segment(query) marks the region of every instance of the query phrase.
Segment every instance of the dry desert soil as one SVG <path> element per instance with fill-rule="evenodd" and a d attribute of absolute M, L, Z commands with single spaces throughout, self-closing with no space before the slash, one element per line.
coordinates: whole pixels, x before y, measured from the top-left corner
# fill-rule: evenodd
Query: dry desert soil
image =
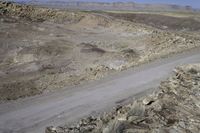
<path fill-rule="evenodd" d="M 196 133 L 200 131 L 200 105 L 199 101 L 200 91 L 200 64 L 185 65 L 177 67 L 169 78 L 165 80 L 174 67 L 182 63 L 199 63 L 200 31 L 200 12 L 148 12 L 92 11 L 85 11 L 44 8 L 36 6 L 21 5 L 16 3 L 0 1 L 0 117 L 0 133 L 23 132 L 38 132 L 46 130 L 46 133 L 145 133 L 149 132 L 156 133 L 177 132 L 192 133 Z M 140 98 L 131 100 L 128 105 L 120 105 L 110 112 L 105 113 L 98 116 L 89 116 L 72 125 L 64 124 L 64 122 L 73 122 L 91 114 L 92 111 L 98 111 L 122 102 L 129 96 L 134 94 Z M 140 97 L 139 93 L 144 94 L 149 89 L 155 91 L 144 96 Z M 137 69 L 132 71 L 133 67 Z"/>
<path fill-rule="evenodd" d="M 0 2 L 0 79 L 0 101 L 3 102 L 36 95 L 49 92 L 56 91 L 67 86 L 71 86 L 102 78 L 107 75 L 121 71 L 131 67 L 146 63 L 152 60 L 158 59 L 176 53 L 199 47 L 200 43 L 200 21 L 198 13 L 189 13 L 185 14 L 174 13 L 172 16 L 163 14 L 131 13 L 98 12 L 67 11 L 56 9 L 52 9 L 35 7 L 6 2 Z"/>

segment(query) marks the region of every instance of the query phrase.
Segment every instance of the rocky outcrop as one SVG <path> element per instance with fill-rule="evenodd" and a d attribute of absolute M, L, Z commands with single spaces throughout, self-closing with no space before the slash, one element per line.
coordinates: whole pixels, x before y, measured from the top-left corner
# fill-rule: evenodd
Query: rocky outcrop
<path fill-rule="evenodd" d="M 17 17 L 26 19 L 37 22 L 42 22 L 46 20 L 61 21 L 62 19 L 62 23 L 64 20 L 68 22 L 76 22 L 80 20 L 83 16 L 81 16 L 81 14 L 73 12 L 70 12 L 53 9 L 43 8 L 36 7 L 23 4 L 20 4 L 12 2 L 0 1 L 0 15 L 5 15 L 13 17 Z"/>
<path fill-rule="evenodd" d="M 168 80 L 161 83 L 159 88 L 152 94 L 141 98 L 128 105 L 121 107 L 116 108 L 113 112 L 107 113 L 97 118 L 92 116 L 81 120 L 77 125 L 65 127 L 59 127 L 55 128 L 53 127 L 49 127 L 46 129 L 46 133 L 137 133 L 150 132 L 154 133 L 175 132 L 188 132 L 195 133 L 199 132 L 200 128 L 200 96 L 200 64 L 196 64 L 192 65 L 183 66 L 179 67 L 174 70 L 174 74 Z"/>

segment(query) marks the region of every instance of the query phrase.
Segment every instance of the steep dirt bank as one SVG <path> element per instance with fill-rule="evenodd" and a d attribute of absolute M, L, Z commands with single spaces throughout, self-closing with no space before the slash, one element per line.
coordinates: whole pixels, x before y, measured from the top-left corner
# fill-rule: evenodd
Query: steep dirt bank
<path fill-rule="evenodd" d="M 146 63 L 152 60 L 168 56 L 175 53 L 190 49 L 195 48 L 200 46 L 200 36 L 199 31 L 184 31 L 180 30 L 180 32 L 162 30 L 154 27 L 149 26 L 143 23 L 137 23 L 128 21 L 121 18 L 115 18 L 105 14 L 90 12 L 92 13 L 82 12 L 64 11 L 52 9 L 34 7 L 25 5 L 20 5 L 4 2 L 0 2 L 0 81 L 0 100 L 5 101 L 17 99 L 57 90 L 68 86 L 75 85 L 93 80 L 97 80 L 112 73 L 121 71 L 140 64 Z"/>
<path fill-rule="evenodd" d="M 99 117 L 94 117 L 92 116 L 82 120 L 76 125 L 68 127 L 63 126 L 55 128 L 53 127 L 49 127 L 46 129 L 46 133 L 125 133 L 150 132 L 154 133 L 167 132 L 191 132 L 197 133 L 200 129 L 200 119 L 199 115 L 200 109 L 200 104 L 199 100 L 200 90 L 199 86 L 200 84 L 200 64 L 194 64 L 192 65 L 180 66 L 174 70 L 174 74 L 167 81 L 163 81 L 160 86 L 155 92 L 151 94 L 134 101 L 130 104 L 125 106 L 121 106 L 115 109 L 113 112 L 107 113 Z"/>

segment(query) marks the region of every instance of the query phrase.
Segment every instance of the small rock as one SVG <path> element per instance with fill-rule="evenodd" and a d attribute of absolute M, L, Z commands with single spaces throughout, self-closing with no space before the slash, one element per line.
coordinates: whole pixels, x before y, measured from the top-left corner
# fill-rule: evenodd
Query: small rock
<path fill-rule="evenodd" d="M 144 99 L 143 102 L 144 105 L 151 105 L 154 101 L 152 98 L 148 97 Z"/>
<path fill-rule="evenodd" d="M 118 118 L 118 121 L 126 121 L 127 119 L 125 116 L 123 117 Z"/>
<path fill-rule="evenodd" d="M 57 133 L 56 130 L 56 128 L 52 126 L 48 127 L 47 127 L 45 131 L 45 133 Z"/>

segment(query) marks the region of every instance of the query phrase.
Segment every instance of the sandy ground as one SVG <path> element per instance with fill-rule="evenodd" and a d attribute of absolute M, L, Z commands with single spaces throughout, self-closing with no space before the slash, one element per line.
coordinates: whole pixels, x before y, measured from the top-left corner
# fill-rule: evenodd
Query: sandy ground
<path fill-rule="evenodd" d="M 182 22 L 182 18 L 158 15 L 152 15 L 151 19 L 145 19 L 145 14 L 140 16 L 134 15 L 123 16 L 119 13 L 115 14 L 116 15 L 104 13 L 63 11 L 55 10 L 1 3 L 0 30 L 0 99 L 2 102 L 27 97 L 58 90 L 67 86 L 75 85 L 93 80 L 101 79 L 103 77 L 112 73 L 118 72 L 137 65 L 141 64 L 179 52 L 200 46 L 199 28 L 200 22 L 195 20 L 195 18 L 188 17 L 184 18 L 187 22 L 178 27 L 174 27 L 173 22 L 177 25 Z M 166 25 L 169 19 L 171 25 Z M 150 23 L 158 22 L 155 26 Z"/>

